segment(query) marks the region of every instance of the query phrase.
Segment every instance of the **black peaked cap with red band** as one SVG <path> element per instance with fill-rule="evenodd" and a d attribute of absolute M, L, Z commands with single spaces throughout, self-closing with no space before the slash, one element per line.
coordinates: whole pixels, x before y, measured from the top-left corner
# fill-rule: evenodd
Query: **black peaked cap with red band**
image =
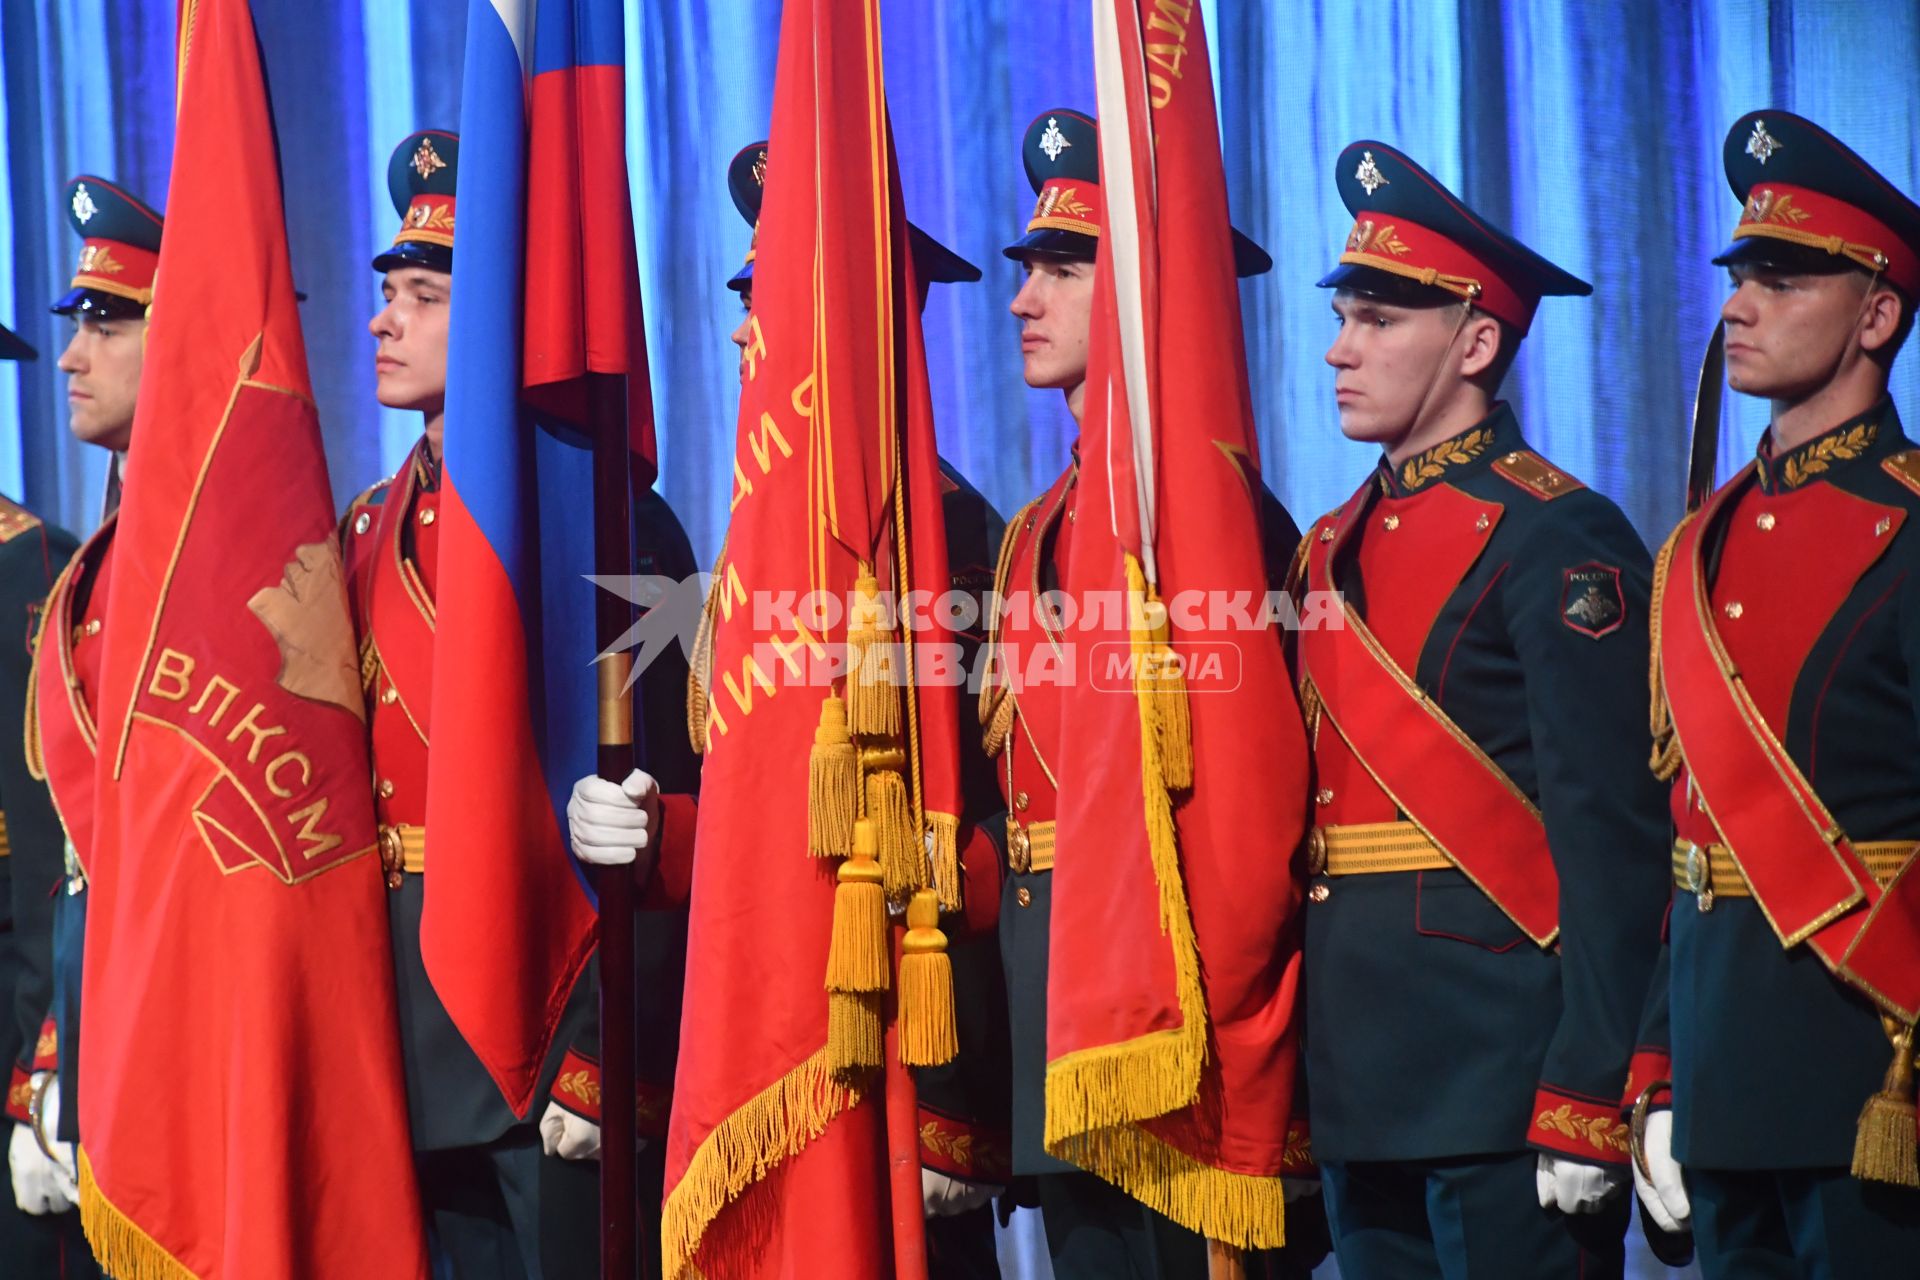
<path fill-rule="evenodd" d="M 163 226 L 162 215 L 130 192 L 106 179 L 84 174 L 70 180 L 63 195 L 69 223 L 84 240 L 70 289 L 50 309 L 57 315 L 87 314 L 107 319 L 142 317 L 151 301 Z"/>
<path fill-rule="evenodd" d="M 1002 251 L 1011 259 L 1046 258 L 1074 261 L 1093 261 L 1104 220 L 1104 199 L 1101 191 L 1098 127 L 1095 118 L 1066 107 L 1042 112 L 1027 128 L 1023 142 L 1023 164 L 1037 200 L 1023 236 Z M 1272 269 L 1272 259 L 1258 244 L 1237 229 L 1232 229 L 1236 274 L 1242 278 L 1262 274 Z"/>
<path fill-rule="evenodd" d="M 1526 334 L 1542 296 L 1589 296 L 1592 285 L 1560 268 L 1473 211 L 1411 159 L 1383 142 L 1362 140 L 1345 147 L 1336 164 L 1336 180 L 1341 197 L 1355 221 L 1335 268 L 1317 284 L 1366 292 L 1379 289 L 1384 277 L 1444 290 Z"/>
<path fill-rule="evenodd" d="M 1858 268 L 1881 275 L 1911 299 L 1920 297 L 1920 207 L 1851 149 L 1816 124 L 1785 111 L 1755 111 L 1740 118 L 1729 131 L 1722 152 L 1728 182 L 1743 207 L 1730 245 L 1712 260 L 1720 266 L 1745 260 L 1799 268 Z"/>
<path fill-rule="evenodd" d="M 389 195 L 402 224 L 390 247 L 373 258 L 373 269 L 383 273 L 409 265 L 442 272 L 451 272 L 459 146 L 459 135 L 443 130 L 421 130 L 410 135 L 395 148 L 388 165 Z"/>

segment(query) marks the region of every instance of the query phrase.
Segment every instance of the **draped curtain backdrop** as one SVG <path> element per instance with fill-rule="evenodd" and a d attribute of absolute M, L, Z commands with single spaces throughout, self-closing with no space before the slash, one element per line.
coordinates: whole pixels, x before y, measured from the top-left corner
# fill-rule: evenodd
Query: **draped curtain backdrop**
<path fill-rule="evenodd" d="M 1303 522 L 1346 496 L 1374 455 L 1339 437 L 1323 353 L 1332 336 L 1327 296 L 1312 283 L 1334 260 L 1350 223 L 1330 180 L 1339 148 L 1365 135 L 1401 146 L 1486 214 L 1597 287 L 1593 300 L 1547 300 L 1508 386 L 1532 441 L 1585 481 L 1620 500 L 1651 543 L 1678 517 L 1697 364 L 1727 284 L 1708 261 L 1737 218 L 1718 160 L 1726 125 L 1750 107 L 1785 107 L 1824 123 L 1910 193 L 1920 187 L 1920 9 L 1908 0 L 1367 0 L 1199 0 L 1210 24 L 1234 219 L 1274 253 L 1276 271 L 1243 285 L 1248 351 L 1268 482 Z M 926 336 L 943 452 L 1008 514 L 1064 466 L 1073 431 L 1060 397 L 1021 385 L 1016 323 L 1005 310 L 1021 274 L 998 250 L 1019 233 L 1032 204 L 1017 152 L 1025 124 L 1046 107 L 1092 104 L 1088 6 L 1077 0 L 893 0 L 883 7 L 889 91 L 911 217 L 986 270 L 981 284 L 934 289 Z M 342 499 L 391 470 L 418 429 L 417 416 L 382 412 L 373 401 L 369 319 L 380 301 L 369 259 L 398 226 L 383 186 L 386 156 L 408 130 L 456 121 L 465 7 L 451 0 L 253 0 L 272 84 L 307 342 L 337 492 Z M 727 511 L 738 375 L 729 334 L 740 310 L 722 282 L 740 265 L 750 234 L 726 196 L 725 162 L 767 131 L 778 0 L 629 0 L 627 52 L 630 167 L 663 459 L 661 484 L 705 558 L 717 551 Z M 68 439 L 57 356 L 66 325 L 44 311 L 68 278 L 79 247 L 60 209 L 61 182 L 80 170 L 115 178 L 163 206 L 171 140 L 174 0 L 6 0 L 0 25 L 6 163 L 0 169 L 0 239 L 11 246 L 10 270 L 0 268 L 0 313 L 43 351 L 37 364 L 0 367 L 0 489 L 78 530 L 93 524 L 104 460 Z M 1766 406 L 1730 395 L 1721 474 L 1752 449 Z M 233 156 L 234 184 L 271 180 L 275 156 Z M 1896 369 L 1895 396 L 1920 417 L 1915 356 Z"/>

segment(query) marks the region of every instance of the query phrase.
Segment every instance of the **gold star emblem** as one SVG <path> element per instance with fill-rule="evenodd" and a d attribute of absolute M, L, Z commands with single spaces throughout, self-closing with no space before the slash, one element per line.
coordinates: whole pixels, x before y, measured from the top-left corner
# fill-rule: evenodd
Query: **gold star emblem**
<path fill-rule="evenodd" d="M 1753 131 L 1746 144 L 1745 151 L 1763 166 L 1775 152 L 1781 149 L 1779 141 L 1766 131 L 1764 121 L 1756 120 Z"/>
<path fill-rule="evenodd" d="M 1380 186 L 1390 184 L 1388 180 L 1378 167 L 1371 151 L 1366 151 L 1355 173 L 1355 180 L 1361 184 L 1368 197 L 1372 196 Z"/>
<path fill-rule="evenodd" d="M 422 181 L 429 179 L 435 172 L 446 167 L 446 163 L 437 153 L 430 139 L 423 137 L 410 162 L 411 166 Z"/>

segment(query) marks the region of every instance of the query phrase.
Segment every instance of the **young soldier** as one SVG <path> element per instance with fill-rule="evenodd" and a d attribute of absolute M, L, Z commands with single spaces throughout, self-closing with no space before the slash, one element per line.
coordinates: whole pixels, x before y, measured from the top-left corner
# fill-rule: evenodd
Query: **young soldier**
<path fill-rule="evenodd" d="M 1384 457 L 1350 500 L 1317 522 L 1302 549 L 1306 590 L 1344 593 L 1344 616 L 1300 635 L 1300 677 L 1315 748 L 1317 825 L 1309 834 L 1306 1042 L 1313 1133 L 1339 1265 L 1352 1276 L 1620 1276 L 1623 1266 L 1627 1137 L 1614 1100 L 1627 1079 L 1643 986 L 1654 961 L 1665 895 L 1659 791 L 1641 777 L 1650 558 L 1619 508 L 1528 448 L 1512 409 L 1494 397 L 1543 295 L 1587 295 L 1589 287 L 1487 223 L 1405 156 L 1378 142 L 1357 142 L 1338 158 L 1338 190 L 1356 220 L 1328 286 L 1339 332 L 1327 355 L 1343 434 L 1380 447 Z"/>
<path fill-rule="evenodd" d="M 999 915 L 1000 946 L 1008 988 L 1013 1069 L 1013 1172 L 1032 1178 L 1055 1275 L 1062 1280 L 1097 1277 L 1203 1277 L 1209 1273 L 1206 1241 L 1093 1175 L 1050 1155 L 1044 1148 L 1047 999 L 1055 812 L 1059 793 L 1075 782 L 1058 776 L 1061 684 L 1036 680 L 1009 693 L 1005 687 L 984 689 L 981 704 L 985 740 L 1007 808 L 1005 850 L 1009 869 Z M 1023 236 L 1002 252 L 1025 267 L 1026 279 L 1009 308 L 1021 322 L 1022 369 L 1028 386 L 1060 390 L 1077 424 L 1081 419 L 1086 388 L 1094 271 L 1102 218 L 1097 124 L 1083 113 L 1059 108 L 1036 117 L 1023 138 L 1024 165 L 1038 201 Z M 1078 445 L 1073 459 L 1046 492 L 1015 515 L 1001 549 L 995 589 L 1000 598 L 1060 589 L 1076 516 Z M 995 657 L 1020 670 L 1058 639 L 1038 607 L 1009 609 L 994 624 Z M 1268 562 L 1277 573 L 1299 539 L 1296 525 L 1270 494 L 1263 505 Z M 1236 268 L 1241 276 L 1263 273 L 1272 265 L 1265 252 L 1235 231 Z M 1290 1238 L 1307 1239 L 1289 1215 Z"/>
<path fill-rule="evenodd" d="M 1656 612 L 1656 768 L 1672 782 L 1674 904 L 1670 916 L 1671 981 L 1651 1002 L 1659 1012 L 1670 994 L 1672 1110 L 1648 1118 L 1639 1193 L 1649 1215 L 1669 1230 L 1691 1225 L 1707 1277 L 1900 1275 L 1920 1253 L 1920 1211 L 1909 1056 L 1920 1003 L 1920 938 L 1912 867 L 1920 835 L 1920 537 L 1920 457 L 1887 393 L 1889 370 L 1910 329 L 1920 278 L 1920 207 L 1819 126 L 1785 112 L 1762 111 L 1736 121 L 1723 146 L 1726 175 L 1743 208 L 1730 245 L 1714 262 L 1728 267 L 1733 291 L 1723 307 L 1727 384 L 1773 405 L 1756 457 L 1680 526 L 1661 553 Z M 1659 1098 L 1637 1078 L 1626 1101 Z M 1895 1065 L 1878 1097 L 1891 1041 Z"/>
<path fill-rule="evenodd" d="M 0 1201 L 0 1255 L 9 1258 L 23 1280 L 54 1280 L 63 1275 L 63 1251 L 74 1248 L 84 1252 L 74 1220 L 35 1221 L 68 1208 L 77 1194 L 71 1168 L 55 1159 L 52 1132 L 38 1123 L 58 1108 L 53 1077 L 56 1039 L 46 1015 L 52 1004 L 53 916 L 57 891 L 63 879 L 64 838 L 44 783 L 28 774 L 24 753 L 0 752 L 0 932 L 0 1053 L 13 1063 L 5 1110 L 12 1122 L 8 1148 L 13 1198 Z M 24 719 L 39 620 L 50 586 L 77 544 L 70 534 L 48 525 L 14 502 L 0 497 L 0 725 Z M 35 360 L 35 349 L 11 331 L 0 326 L 0 360 Z"/>
<path fill-rule="evenodd" d="M 54 1045 L 40 1099 L 36 1148 L 56 1170 L 61 1194 L 48 1197 L 48 1209 L 58 1210 L 75 1199 L 81 974 L 86 912 L 86 864 L 91 855 L 95 725 L 118 500 L 117 478 L 130 445 L 144 353 L 145 328 L 163 225 L 161 214 L 113 183 L 86 174 L 67 184 L 68 219 L 85 242 L 70 290 L 53 305 L 54 313 L 72 317 L 75 331 L 58 364 L 68 376 L 69 425 L 76 439 L 111 452 L 106 509 L 100 529 L 69 560 L 47 597 L 33 654 L 33 669 L 25 714 L 28 770 L 46 783 L 67 836 L 63 891 L 54 895 L 52 1002 Z M 68 1274 L 99 1274 L 74 1224 L 65 1245 Z"/>

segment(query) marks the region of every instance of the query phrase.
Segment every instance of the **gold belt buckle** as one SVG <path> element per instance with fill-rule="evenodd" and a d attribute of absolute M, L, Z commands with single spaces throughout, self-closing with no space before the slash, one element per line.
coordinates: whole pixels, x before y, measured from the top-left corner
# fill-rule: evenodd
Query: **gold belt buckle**
<path fill-rule="evenodd" d="M 1320 826 L 1316 825 L 1309 829 L 1306 840 L 1307 865 L 1306 869 L 1309 876 L 1318 876 L 1325 873 L 1327 865 L 1327 841 L 1324 829 Z"/>
<path fill-rule="evenodd" d="M 402 886 L 404 865 L 404 845 L 400 831 L 395 827 L 382 827 L 378 834 L 378 844 L 382 868 L 385 873 L 386 886 L 390 889 L 398 889 Z"/>
<path fill-rule="evenodd" d="M 1696 896 L 1698 910 L 1702 913 L 1711 912 L 1715 896 L 1711 885 L 1710 861 L 1708 848 L 1688 841 L 1685 863 L 1685 887 Z"/>
<path fill-rule="evenodd" d="M 1031 837 L 1027 830 L 1016 822 L 1010 819 L 1008 825 L 1008 859 L 1011 870 L 1018 874 L 1027 874 L 1031 868 Z"/>

